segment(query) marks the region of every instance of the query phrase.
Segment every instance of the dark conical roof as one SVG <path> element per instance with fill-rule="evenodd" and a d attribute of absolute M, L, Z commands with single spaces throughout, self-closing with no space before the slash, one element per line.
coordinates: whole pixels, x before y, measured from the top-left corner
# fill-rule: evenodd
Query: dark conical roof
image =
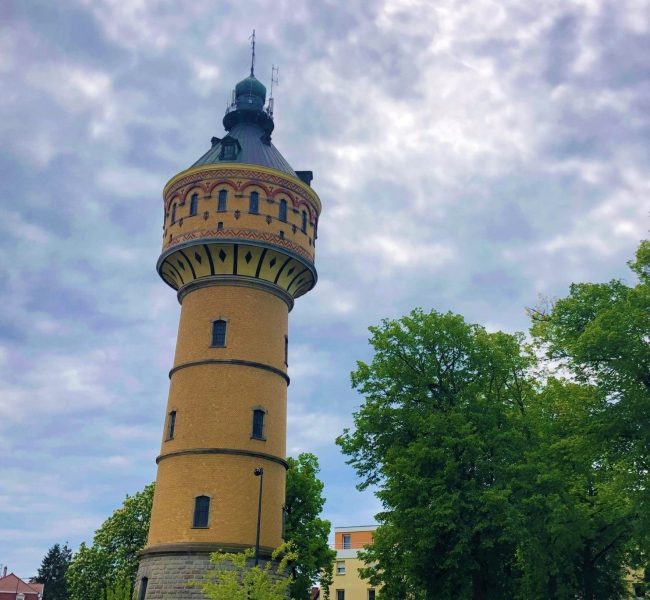
<path fill-rule="evenodd" d="M 224 150 L 224 143 L 230 140 L 219 140 L 214 137 L 213 146 L 191 166 L 194 167 L 211 164 L 234 163 L 241 163 L 258 165 L 276 169 L 297 178 L 296 173 L 278 150 L 269 140 L 268 144 L 263 140 L 265 133 L 258 124 L 242 122 L 233 126 L 226 138 L 234 139 L 239 143 L 235 155 L 226 157 Z"/>
<path fill-rule="evenodd" d="M 224 127 L 228 133 L 223 139 L 213 138 L 211 148 L 191 166 L 194 167 L 211 164 L 234 163 L 258 165 L 275 169 L 295 177 L 296 173 L 277 149 L 271 142 L 271 136 L 274 126 L 271 110 L 264 107 L 266 99 L 266 89 L 264 85 L 252 74 L 241 81 L 235 86 L 234 101 L 228 108 L 223 120 Z"/>

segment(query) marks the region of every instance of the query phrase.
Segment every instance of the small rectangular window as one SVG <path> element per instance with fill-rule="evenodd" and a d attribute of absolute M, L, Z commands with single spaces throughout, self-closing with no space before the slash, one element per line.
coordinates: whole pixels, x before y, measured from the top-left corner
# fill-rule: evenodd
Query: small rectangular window
<path fill-rule="evenodd" d="M 336 566 L 336 571 L 337 575 L 344 575 L 346 571 L 345 565 L 345 561 L 337 561 Z"/>
<path fill-rule="evenodd" d="M 261 409 L 255 409 L 253 412 L 253 418 L 252 437 L 258 439 L 264 439 L 264 423 L 265 411 Z"/>
<path fill-rule="evenodd" d="M 351 549 L 351 536 L 348 534 L 343 534 L 342 539 L 343 537 L 343 549 Z"/>
<path fill-rule="evenodd" d="M 370 589 L 369 591 L 368 589 L 368 600 L 376 600 L 375 591 L 374 589 Z"/>
<path fill-rule="evenodd" d="M 147 589 L 148 583 L 148 579 L 147 577 L 143 577 L 140 583 L 140 587 L 138 596 L 138 600 L 146 600 Z"/>
<path fill-rule="evenodd" d="M 226 321 L 222 320 L 217 320 L 213 322 L 212 335 L 212 347 L 225 347 L 226 337 Z"/>
<path fill-rule="evenodd" d="M 283 199 L 281 199 L 279 205 L 279 210 L 278 217 L 280 221 L 286 222 L 287 220 L 287 201 Z"/>
<path fill-rule="evenodd" d="M 288 365 L 288 336 L 284 335 L 284 362 L 287 367 Z"/>
<path fill-rule="evenodd" d="M 336 600 L 345 600 L 345 591 L 343 590 L 336 590 Z"/>
<path fill-rule="evenodd" d="M 174 438 L 175 429 L 176 415 L 176 411 L 171 411 L 168 416 L 168 426 L 167 439 L 170 440 Z"/>
<path fill-rule="evenodd" d="M 195 498 L 194 516 L 193 521 L 193 527 L 198 528 L 208 528 L 209 514 L 210 498 L 206 496 L 199 496 Z"/>

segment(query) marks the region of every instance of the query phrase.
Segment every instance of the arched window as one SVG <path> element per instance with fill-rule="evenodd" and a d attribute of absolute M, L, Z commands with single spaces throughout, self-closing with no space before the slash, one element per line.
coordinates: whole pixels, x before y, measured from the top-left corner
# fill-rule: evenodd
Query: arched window
<path fill-rule="evenodd" d="M 176 418 L 176 413 L 175 409 L 169 413 L 168 418 L 167 440 L 170 440 L 174 438 Z"/>
<path fill-rule="evenodd" d="M 212 325 L 212 347 L 225 347 L 226 343 L 226 320 L 215 320 Z"/>
<path fill-rule="evenodd" d="M 193 521 L 193 527 L 198 528 L 207 528 L 209 520 L 210 498 L 207 496 L 199 496 L 195 498 L 194 516 Z"/>
<path fill-rule="evenodd" d="M 307 227 L 307 215 L 306 211 L 303 211 L 302 214 L 302 222 L 301 229 L 303 233 L 306 233 Z"/>
<path fill-rule="evenodd" d="M 198 194 L 193 194 L 190 203 L 189 216 L 194 216 L 197 214 L 198 208 L 198 202 L 199 198 Z"/>
<path fill-rule="evenodd" d="M 253 409 L 253 415 L 252 432 L 251 437 L 257 439 L 264 439 L 264 425 L 265 411 L 262 409 Z"/>
<path fill-rule="evenodd" d="M 249 203 L 249 212 L 254 214 L 258 214 L 259 210 L 259 196 L 258 192 L 255 191 L 251 193 Z"/>
<path fill-rule="evenodd" d="M 227 191 L 225 190 L 220 190 L 218 196 L 218 202 L 217 211 L 220 212 L 225 212 L 227 209 Z"/>
<path fill-rule="evenodd" d="M 172 206 L 171 220 L 171 224 L 175 224 L 176 222 L 176 212 L 177 206 L 175 202 Z"/>
<path fill-rule="evenodd" d="M 286 200 L 282 199 L 281 201 L 280 199 L 279 212 L 279 220 L 285 222 L 287 221 L 287 204 Z"/>

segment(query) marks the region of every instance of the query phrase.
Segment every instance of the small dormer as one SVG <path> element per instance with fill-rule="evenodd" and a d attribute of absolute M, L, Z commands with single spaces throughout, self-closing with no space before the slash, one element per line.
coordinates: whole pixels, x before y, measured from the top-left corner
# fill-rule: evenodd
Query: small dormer
<path fill-rule="evenodd" d="M 237 139 L 229 135 L 220 140 L 221 146 L 221 151 L 219 156 L 219 160 L 224 161 L 232 161 L 236 160 L 237 156 L 241 151 L 241 146 Z"/>

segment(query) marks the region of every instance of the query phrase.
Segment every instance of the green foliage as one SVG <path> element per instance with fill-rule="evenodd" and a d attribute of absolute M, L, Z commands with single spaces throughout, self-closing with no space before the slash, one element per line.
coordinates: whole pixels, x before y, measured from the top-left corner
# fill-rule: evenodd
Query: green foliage
<path fill-rule="evenodd" d="M 354 428 L 344 432 L 337 441 L 360 477 L 360 489 L 375 486 L 383 507 L 373 545 L 362 554 L 367 566 L 362 573 L 379 590 L 379 598 L 394 600 L 486 600 L 508 598 L 520 600 L 613 600 L 629 597 L 624 578 L 629 568 L 647 566 L 650 534 L 650 492 L 646 481 L 650 466 L 650 242 L 643 241 L 631 266 L 639 283 L 573 284 L 569 295 L 543 310 L 531 310 L 533 346 L 528 349 L 521 334 L 487 333 L 482 327 L 466 323 L 460 315 L 418 311 L 370 329 L 374 356 L 370 365 L 359 361 L 351 382 L 366 398 L 354 417 Z"/>
<path fill-rule="evenodd" d="M 295 600 L 310 600 L 312 583 L 320 577 L 321 586 L 327 595 L 331 580 L 336 552 L 328 547 L 328 538 L 331 527 L 330 522 L 319 518 L 325 502 L 323 495 L 323 484 L 318 478 L 319 466 L 317 456 L 307 453 L 301 453 L 297 459 L 291 457 L 287 459 L 289 466 L 286 483 L 286 505 L 285 538 L 292 546 L 296 555 L 295 561 L 292 565 L 293 580 L 291 586 L 291 598 Z"/>
<path fill-rule="evenodd" d="M 481 327 L 468 324 L 458 315 L 416 311 L 397 321 L 386 321 L 370 330 L 375 354 L 371 365 L 360 362 L 352 377 L 353 386 L 366 396 L 364 404 L 354 416 L 355 431 L 347 431 L 337 440 L 362 479 L 359 488 L 380 484 L 377 494 L 386 510 L 376 516 L 380 524 L 373 544 L 364 554 L 370 566 L 364 571 L 374 585 L 384 585 L 381 595 L 386 598 L 447 599 L 512 597 L 518 520 L 513 504 L 510 482 L 516 475 L 529 438 L 522 421 L 531 391 L 526 372 L 531 360 L 520 348 L 521 338 L 500 333 L 489 334 Z"/>
<path fill-rule="evenodd" d="M 68 600 L 68 595 L 65 576 L 73 554 L 67 544 L 62 547 L 58 544 L 54 544 L 48 551 L 43 559 L 36 578 L 33 581 L 44 584 L 45 587 L 44 600 Z"/>
<path fill-rule="evenodd" d="M 290 573 L 290 565 L 297 557 L 289 544 L 283 544 L 273 552 L 273 561 L 269 561 L 263 566 L 252 566 L 252 559 L 254 555 L 254 549 L 250 548 L 243 552 L 235 553 L 228 553 L 216 552 L 211 555 L 211 562 L 214 568 L 205 574 L 204 581 L 196 584 L 202 591 L 205 596 L 211 600 L 286 600 L 291 582 Z"/>
<path fill-rule="evenodd" d="M 127 599 L 133 588 L 138 566 L 138 553 L 145 545 L 149 527 L 154 488 L 154 484 L 149 484 L 140 492 L 132 496 L 127 496 L 122 506 L 109 517 L 95 533 L 92 546 L 82 543 L 70 564 L 66 577 L 70 600 L 87 600 L 91 598 L 104 598 L 109 594 L 109 600 L 120 600 L 124 594 Z M 124 592 L 124 587 L 128 585 L 128 592 Z"/>
<path fill-rule="evenodd" d="M 549 311 L 534 312 L 532 334 L 549 359 L 556 361 L 569 370 L 575 379 L 595 386 L 606 398 L 606 403 L 593 416 L 591 426 L 596 442 L 602 446 L 604 460 L 618 464 L 627 474 L 627 490 L 634 494 L 639 521 L 636 528 L 637 542 L 646 556 L 650 549 L 650 489 L 647 484 L 647 476 L 650 469 L 650 241 L 646 240 L 640 244 L 634 261 L 628 263 L 639 279 L 637 285 L 629 286 L 618 280 L 602 284 L 573 284 L 569 295 L 554 304 Z"/>

